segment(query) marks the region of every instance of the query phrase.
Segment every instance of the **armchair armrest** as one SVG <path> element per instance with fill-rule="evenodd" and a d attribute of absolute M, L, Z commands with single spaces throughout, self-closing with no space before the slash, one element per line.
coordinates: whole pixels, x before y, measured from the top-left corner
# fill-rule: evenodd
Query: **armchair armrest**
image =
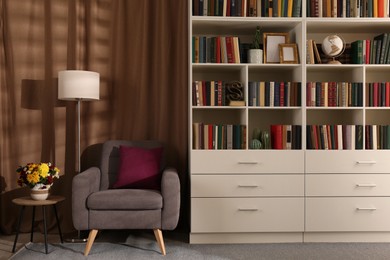
<path fill-rule="evenodd" d="M 89 230 L 89 212 L 86 206 L 86 201 L 89 195 L 94 192 L 99 191 L 101 174 L 99 168 L 95 167 L 92 167 L 80 173 L 75 176 L 72 181 L 72 214 L 73 224 L 76 230 Z"/>
<path fill-rule="evenodd" d="M 180 181 L 178 175 L 177 170 L 173 168 L 168 168 L 163 171 L 161 183 L 161 191 L 163 199 L 162 220 L 162 230 L 172 230 L 176 228 L 179 219 L 180 205 Z"/>

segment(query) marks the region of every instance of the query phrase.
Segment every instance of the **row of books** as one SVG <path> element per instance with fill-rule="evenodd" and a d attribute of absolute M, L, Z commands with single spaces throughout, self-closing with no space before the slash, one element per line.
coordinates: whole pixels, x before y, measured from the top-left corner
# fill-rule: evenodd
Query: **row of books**
<path fill-rule="evenodd" d="M 386 149 L 390 149 L 390 125 L 367 125 L 364 127 L 361 125 L 306 125 L 306 148 L 318 150 L 359 150 L 363 149 L 363 129 L 365 132 L 365 149 L 369 150 Z M 246 149 L 246 125 L 224 124 L 215 124 L 193 123 L 193 149 L 215 150 L 238 149 Z M 302 134 L 301 125 L 288 125 L 274 124 L 270 126 L 271 149 L 301 149 L 302 145 L 301 138 Z M 251 145 L 250 149 L 265 149 L 260 146 L 257 147 Z"/>
<path fill-rule="evenodd" d="M 306 102 L 307 106 L 326 107 L 359 107 L 363 106 L 363 83 L 359 82 L 306 82 Z"/>
<path fill-rule="evenodd" d="M 219 36 L 215 37 L 199 36 L 193 36 L 192 39 L 193 50 L 192 57 L 194 63 L 241 63 L 241 57 L 240 53 L 244 51 L 240 51 L 240 47 L 243 48 L 243 45 L 240 46 L 239 38 L 235 36 Z"/>
<path fill-rule="evenodd" d="M 306 143 L 307 149 L 328 150 L 348 150 L 363 149 L 363 125 L 307 125 L 307 133 Z"/>
<path fill-rule="evenodd" d="M 275 125 L 275 124 L 270 126 L 271 140 L 271 148 L 274 149 L 301 149 L 301 148 L 302 138 L 301 140 L 302 133 L 301 129 L 302 129 L 300 125 L 279 125 L 281 124 Z"/>
<path fill-rule="evenodd" d="M 389 17 L 389 0 L 307 0 L 307 12 L 308 16 L 313 17 L 339 17 L 343 18 L 354 17 L 375 17 L 373 18 L 382 17 Z"/>
<path fill-rule="evenodd" d="M 390 125 L 366 125 L 365 128 L 365 149 L 371 150 L 384 149 L 390 149 Z"/>
<path fill-rule="evenodd" d="M 352 63 L 357 64 L 390 64 L 390 33 L 383 33 L 376 36 L 372 39 L 361 40 L 357 40 L 351 43 L 351 47 Z"/>
<path fill-rule="evenodd" d="M 389 107 L 390 105 L 390 82 L 373 82 L 371 83 L 366 83 L 366 106 L 373 107 Z"/>
<path fill-rule="evenodd" d="M 301 106 L 301 82 L 286 82 L 262 81 L 260 82 L 249 82 L 249 86 L 248 96 L 249 94 L 248 105 L 251 106 L 258 106 L 262 107 L 267 106 L 274 107 L 278 106 L 282 107 L 297 106 Z"/>
<path fill-rule="evenodd" d="M 193 16 L 221 16 L 258 17 L 301 17 L 302 0 L 193 0 Z"/>
<path fill-rule="evenodd" d="M 241 82 L 236 81 L 234 82 L 228 82 L 220 80 L 213 81 L 194 81 L 192 85 L 192 106 L 236 106 L 245 105 L 245 98 L 244 93 L 241 86 Z M 235 100 L 232 100 L 231 95 L 236 96 Z M 232 92 L 231 87 L 234 86 L 234 93 L 230 93 Z"/>
<path fill-rule="evenodd" d="M 209 124 L 201 123 L 195 122 L 197 123 L 193 123 L 193 149 L 199 149 L 210 150 L 215 149 L 222 150 L 229 149 L 246 149 L 246 125 L 230 124 Z"/>

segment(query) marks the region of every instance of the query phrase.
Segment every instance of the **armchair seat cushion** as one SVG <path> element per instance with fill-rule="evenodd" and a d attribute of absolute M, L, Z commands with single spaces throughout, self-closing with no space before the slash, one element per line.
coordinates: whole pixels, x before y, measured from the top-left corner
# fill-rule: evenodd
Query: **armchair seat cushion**
<path fill-rule="evenodd" d="M 87 200 L 87 208 L 94 210 L 151 210 L 162 209 L 163 201 L 162 195 L 159 191 L 155 190 L 133 189 L 110 189 L 92 193 Z"/>

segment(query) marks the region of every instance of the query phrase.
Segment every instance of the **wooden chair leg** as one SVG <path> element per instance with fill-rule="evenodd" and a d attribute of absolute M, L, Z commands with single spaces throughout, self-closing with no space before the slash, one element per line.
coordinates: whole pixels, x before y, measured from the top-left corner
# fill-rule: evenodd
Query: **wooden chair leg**
<path fill-rule="evenodd" d="M 162 232 L 160 229 L 154 229 L 154 234 L 157 241 L 159 245 L 162 255 L 166 255 L 165 245 L 164 242 Z"/>
<path fill-rule="evenodd" d="M 98 232 L 98 230 L 94 229 L 92 229 L 89 233 L 88 240 L 85 248 L 84 255 L 84 256 L 88 256 L 88 255 L 93 244 L 95 239 Z"/>

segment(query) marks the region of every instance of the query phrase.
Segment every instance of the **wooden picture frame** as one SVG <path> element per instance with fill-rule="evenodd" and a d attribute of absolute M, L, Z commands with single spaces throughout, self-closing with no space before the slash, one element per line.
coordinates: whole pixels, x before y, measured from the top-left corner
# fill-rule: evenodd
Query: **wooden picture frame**
<path fill-rule="evenodd" d="M 279 44 L 285 44 L 289 43 L 289 34 L 287 33 L 264 33 L 263 36 L 264 59 L 264 63 L 280 63 L 279 46 Z"/>
<path fill-rule="evenodd" d="M 299 63 L 298 52 L 298 47 L 296 43 L 292 43 L 290 44 L 279 44 L 279 53 L 280 63 L 297 64 Z"/>

